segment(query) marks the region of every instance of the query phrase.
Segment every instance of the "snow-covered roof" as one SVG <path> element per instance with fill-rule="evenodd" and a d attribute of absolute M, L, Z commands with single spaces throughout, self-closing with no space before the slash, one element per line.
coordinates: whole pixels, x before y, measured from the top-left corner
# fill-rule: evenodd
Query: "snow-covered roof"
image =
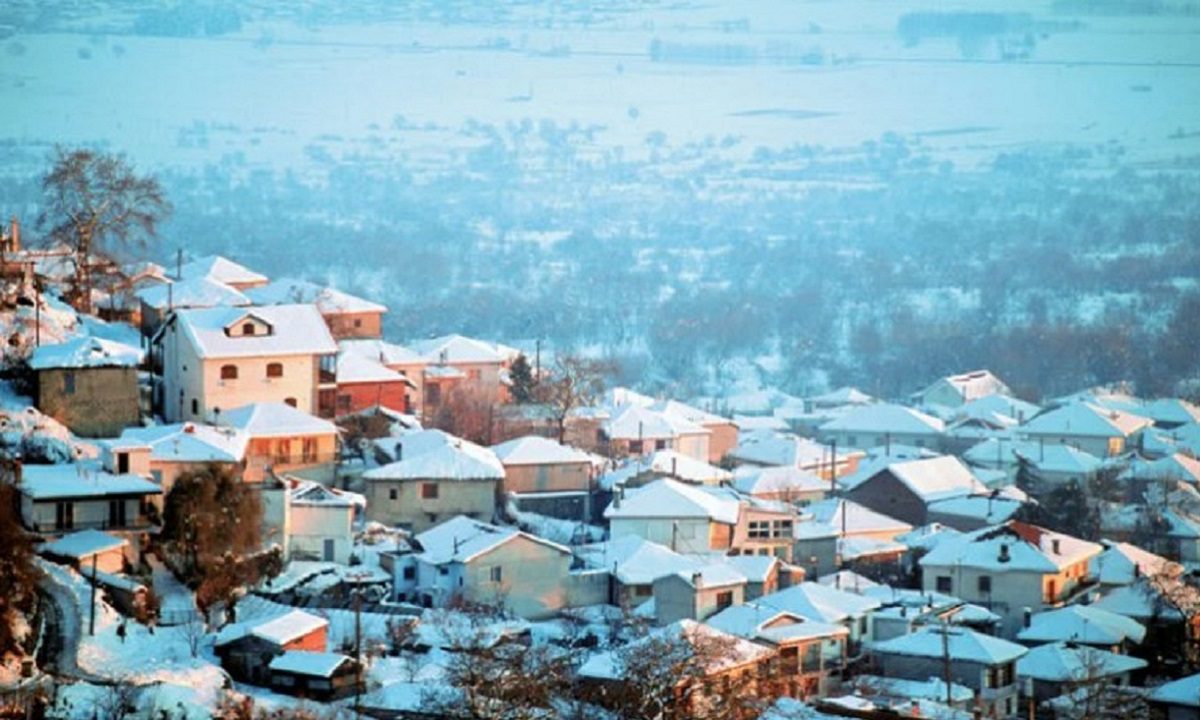
<path fill-rule="evenodd" d="M 1174 453 L 1152 461 L 1147 461 L 1136 457 L 1122 474 L 1122 478 L 1129 478 L 1147 480 L 1182 480 L 1194 484 L 1200 484 L 1200 461 L 1181 453 Z"/>
<path fill-rule="evenodd" d="M 758 416 L 735 414 L 732 421 L 739 429 L 739 439 L 745 439 L 755 434 L 775 432 L 785 432 L 789 430 L 789 425 L 785 419 L 774 416 Z"/>
<path fill-rule="evenodd" d="M 706 619 L 705 624 L 720 631 L 746 639 L 775 644 L 824 638 L 834 639 L 847 636 L 850 632 L 841 625 L 817 621 L 786 611 L 779 610 L 767 605 L 751 601 L 741 605 L 730 606 Z"/>
<path fill-rule="evenodd" d="M 950 387 L 966 402 L 994 394 L 1007 394 L 1011 392 L 1005 383 L 989 371 L 985 369 L 945 377 L 940 379 L 924 390 L 922 395 L 927 394 L 942 386 Z"/>
<path fill-rule="evenodd" d="M 625 484 L 631 479 L 647 473 L 669 476 L 692 484 L 716 485 L 730 480 L 734 475 L 728 471 L 672 450 L 658 450 L 648 457 L 643 456 L 629 459 L 626 463 L 601 477 L 598 483 L 607 490 Z"/>
<path fill-rule="evenodd" d="M 239 462 L 244 459 L 249 437 L 245 432 L 228 427 L 216 427 L 211 425 L 187 422 L 177 424 L 124 429 L 120 438 L 108 442 L 109 447 L 115 450 L 128 447 L 150 447 L 152 460 L 163 462 Z"/>
<path fill-rule="evenodd" d="M 1096 648 L 1076 646 L 1060 642 L 1036 646 L 1016 662 L 1017 677 L 1055 683 L 1089 681 L 1144 669 L 1149 664 L 1145 660 Z"/>
<path fill-rule="evenodd" d="M 162 489 L 157 484 L 136 475 L 128 474 L 112 474 L 87 464 L 23 465 L 19 491 L 34 500 L 45 500 L 59 498 L 162 494 Z"/>
<path fill-rule="evenodd" d="M 316 417 L 282 402 L 262 402 L 245 405 L 221 413 L 221 423 L 244 432 L 251 438 L 270 437 L 291 437 L 307 435 L 332 435 L 338 432 L 336 425 L 329 421 Z"/>
<path fill-rule="evenodd" d="M 135 294 L 146 306 L 159 310 L 170 309 L 250 306 L 252 302 L 245 294 L 221 282 L 205 277 L 197 277 L 167 284 L 155 285 L 139 291 Z"/>
<path fill-rule="evenodd" d="M 649 643 L 671 643 L 680 640 L 699 646 L 711 643 L 720 643 L 722 652 L 715 653 L 705 670 L 713 674 L 766 658 L 775 651 L 756 643 L 731 635 L 701 623 L 685 619 L 652 631 L 646 636 L 633 642 L 619 650 L 607 650 L 592 655 L 580 667 L 577 672 L 582 677 L 607 680 L 621 680 L 624 676 L 623 653 L 636 651 Z"/>
<path fill-rule="evenodd" d="M 962 627 L 937 628 L 933 627 L 923 627 L 909 634 L 870 644 L 870 649 L 873 653 L 932 658 L 941 658 L 947 655 L 954 661 L 969 662 L 987 665 L 997 665 L 1017 660 L 1026 654 L 1027 650 L 1024 646 Z"/>
<path fill-rule="evenodd" d="M 1152 702 L 1188 707 L 1200 708 L 1200 673 L 1166 683 L 1152 690 L 1149 697 Z"/>
<path fill-rule="evenodd" d="M 691 423 L 702 426 L 730 424 L 732 420 L 675 400 L 662 400 L 649 405 L 647 409 L 677 417 Z"/>
<path fill-rule="evenodd" d="M 959 459 L 952 456 L 937 457 L 897 462 L 888 466 L 887 470 L 916 496 L 926 503 L 988 491 Z"/>
<path fill-rule="evenodd" d="M 820 577 L 815 582 L 835 589 L 859 593 L 870 588 L 878 586 L 878 583 L 851 570 L 840 570 Z"/>
<path fill-rule="evenodd" d="M 832 448 L 824 444 L 788 433 L 754 433 L 739 438 L 739 443 L 729 454 L 731 458 L 739 462 L 768 466 L 817 467 L 823 466 L 828 467 L 833 461 Z M 859 454 L 844 450 L 838 451 L 838 460 L 842 461 Z"/>
<path fill-rule="evenodd" d="M 764 582 L 769 579 L 772 573 L 782 562 L 776 557 L 772 555 L 754 555 L 744 554 L 723 557 L 721 561 L 729 565 L 751 582 Z"/>
<path fill-rule="evenodd" d="M 270 670 L 314 677 L 330 678 L 343 665 L 353 661 L 350 657 L 337 653 L 301 651 L 287 651 L 272 659 L 268 666 Z"/>
<path fill-rule="evenodd" d="M 945 425 L 943 421 L 912 408 L 893 404 L 878 404 L 859 407 L 821 426 L 821 431 L 852 433 L 857 432 L 877 434 L 892 433 L 906 435 L 938 435 L 944 431 Z"/>
<path fill-rule="evenodd" d="M 615 499 L 603 513 L 606 519 L 651 518 L 707 518 L 717 522 L 732 525 L 737 523 L 741 505 L 739 501 L 727 495 L 712 493 L 703 488 L 664 478 L 650 483 L 640 488 L 628 490 L 623 500 Z"/>
<path fill-rule="evenodd" d="M 870 533 L 905 533 L 912 530 L 912 525 L 870 509 L 856 502 L 839 498 L 829 498 L 805 506 L 804 512 L 812 516 L 812 520 L 832 527 L 840 535 L 844 526 L 846 535 Z M 796 525 L 796 537 L 803 537 L 803 522 Z"/>
<path fill-rule="evenodd" d="M 1097 471 L 1104 465 L 1103 460 L 1075 447 L 1058 444 L 1045 445 L 1040 443 L 1013 443 L 1011 451 L 1015 457 L 1028 463 L 1038 470 L 1045 472 L 1089 474 Z"/>
<path fill-rule="evenodd" d="M 755 602 L 777 610 L 790 612 L 818 622 L 839 623 L 851 618 L 858 618 L 879 607 L 881 603 L 876 599 L 826 586 L 810 581 L 806 581 L 800 584 L 762 596 Z"/>
<path fill-rule="evenodd" d="M 180 329 L 192 342 L 200 358 L 250 357 L 265 356 L 329 354 L 337 353 L 337 347 L 322 316 L 313 305 L 294 304 L 246 308 L 225 308 L 185 309 L 177 311 L 176 320 Z M 271 327 L 271 333 L 250 335 L 229 335 L 228 329 L 245 321 L 257 318 Z"/>
<path fill-rule="evenodd" d="M 487 363 L 502 363 L 514 357 L 519 352 L 514 349 L 494 343 L 454 334 L 429 339 L 416 341 L 409 346 L 429 363 L 466 364 Z"/>
<path fill-rule="evenodd" d="M 870 675 L 857 675 L 852 681 L 853 687 L 861 693 L 873 698 L 879 695 L 891 696 L 902 699 L 923 700 L 944 702 L 947 697 L 947 684 L 942 678 L 931 677 L 927 680 L 921 681 Z M 952 682 L 950 686 L 951 698 L 953 702 L 965 705 L 975 698 L 975 691 L 969 687 Z M 927 714 L 928 717 L 941 718 L 939 714 Z"/>
<path fill-rule="evenodd" d="M 1141 414 L 1152 419 L 1156 422 L 1179 425 L 1200 422 L 1200 406 L 1178 398 L 1163 398 L 1152 401 L 1141 408 Z"/>
<path fill-rule="evenodd" d="M 349 353 L 356 354 L 384 365 L 423 365 L 427 362 L 422 356 L 406 347 L 379 339 L 345 339 L 338 342 L 343 355 Z"/>
<path fill-rule="evenodd" d="M 411 386 L 415 386 L 405 375 L 389 368 L 375 360 L 360 354 L 343 350 L 338 354 L 337 369 L 337 380 L 339 385 L 354 383 L 377 383 L 402 382 Z"/>
<path fill-rule="evenodd" d="M 249 289 L 244 293 L 257 305 L 266 305 L 300 303 L 314 304 L 323 315 L 369 313 L 383 313 L 387 311 L 386 306 L 328 287 L 293 278 L 279 278 L 259 287 Z"/>
<path fill-rule="evenodd" d="M 1089 564 L 1090 572 L 1104 585 L 1128 585 L 1134 583 L 1139 577 L 1156 575 L 1162 573 L 1179 574 L 1184 569 L 1179 564 L 1129 543 L 1121 542 L 1101 541 L 1105 547 L 1104 551 L 1092 559 Z"/>
<path fill-rule="evenodd" d="M 351 508 L 357 506 L 365 506 L 365 497 L 334 488 L 329 488 L 314 482 L 289 479 L 291 500 L 291 505 L 314 506 L 337 508 Z"/>
<path fill-rule="evenodd" d="M 62 368 L 135 367 L 141 363 L 144 352 L 139 348 L 112 341 L 90 336 L 79 336 L 59 344 L 41 345 L 34 350 L 29 361 L 29 367 L 34 370 Z"/>
<path fill-rule="evenodd" d="M 1141 621 L 1164 620 L 1179 620 L 1182 616 L 1180 612 L 1171 602 L 1160 588 L 1147 579 L 1143 578 L 1131 584 L 1117 587 L 1107 593 L 1090 606 L 1105 610 Z M 1193 589 L 1186 589 L 1187 594 L 1191 597 L 1180 597 L 1179 601 L 1194 605 L 1200 600 L 1199 594 Z M 1187 586 L 1177 585 L 1177 588 Z M 1172 598 L 1176 591 L 1172 591 Z"/>
<path fill-rule="evenodd" d="M 676 572 L 672 574 L 681 579 L 691 587 L 708 589 L 736 585 L 743 585 L 748 581 L 747 577 L 731 564 L 726 563 L 722 560 L 710 562 L 699 562 L 695 568 Z"/>
<path fill-rule="evenodd" d="M 571 550 L 563 546 L 510 527 L 504 527 L 474 520 L 463 515 L 459 515 L 415 536 L 415 540 L 423 550 L 417 556 L 431 564 L 438 565 L 453 562 L 466 563 L 517 537 L 523 537 L 569 555 Z"/>
<path fill-rule="evenodd" d="M 425 450 L 414 452 L 408 441 L 409 435 L 392 438 L 401 444 L 404 459 L 366 472 L 362 476 L 368 480 L 411 480 L 434 479 L 463 480 L 502 480 L 505 475 L 504 467 L 492 451 L 465 440 L 454 438 L 448 443 L 437 444 Z"/>
<path fill-rule="evenodd" d="M 794 467 L 774 467 L 752 468 L 747 467 L 736 470 L 732 485 L 739 491 L 753 495 L 826 492 L 831 491 L 830 482 L 811 472 Z"/>
<path fill-rule="evenodd" d="M 1003 394 L 990 394 L 971 401 L 960 407 L 955 413 L 956 417 L 992 419 L 997 415 L 1012 419 L 1014 422 L 1031 418 L 1041 411 L 1040 406 Z"/>
<path fill-rule="evenodd" d="M 814 406 L 823 407 L 835 407 L 847 405 L 865 405 L 874 402 L 874 398 L 853 387 L 844 386 L 835 390 L 808 398 Z"/>
<path fill-rule="evenodd" d="M 590 463 L 592 458 L 586 452 L 541 436 L 530 435 L 510 440 L 493 446 L 491 450 L 503 465 L 528 465 Z"/>
<path fill-rule="evenodd" d="M 1020 428 L 1020 432 L 1029 436 L 1073 436 L 1107 438 L 1128 436 L 1152 424 L 1150 419 L 1113 409 L 1108 409 L 1086 402 L 1076 402 L 1048 411 L 1035 417 Z"/>
<path fill-rule="evenodd" d="M 328 626 L 329 621 L 321 617 L 296 609 L 257 625 L 249 627 L 249 634 L 280 646 L 284 645 Z"/>
<path fill-rule="evenodd" d="M 64 536 L 43 546 L 42 551 L 53 555 L 78 559 L 87 558 L 97 554 L 116 549 L 123 548 L 129 545 L 128 539 L 114 536 L 98 530 L 88 529 L 75 532 Z"/>
<path fill-rule="evenodd" d="M 627 440 L 671 439 L 682 435 L 709 434 L 710 430 L 677 416 L 658 412 L 634 405 L 628 405 L 617 410 L 603 425 L 603 429 L 609 438 Z"/>
<path fill-rule="evenodd" d="M 987 494 L 955 497 L 933 502 L 928 505 L 928 511 L 943 516 L 981 521 L 985 524 L 992 525 L 1008 521 L 1020 510 L 1024 503 L 1013 499 Z"/>
<path fill-rule="evenodd" d="M 1139 644 L 1145 637 L 1146 629 L 1141 623 L 1123 615 L 1090 605 L 1069 605 L 1064 607 L 1033 614 L 1029 627 L 1021 629 L 1016 638 L 1024 642 L 1046 642 L 1069 641 L 1087 644 L 1107 646 L 1116 645 L 1128 640 Z"/>
<path fill-rule="evenodd" d="M 665 575 L 690 571 L 701 564 L 696 558 L 679 554 L 664 546 L 632 534 L 623 536 L 604 542 L 581 546 L 575 549 L 575 553 L 591 567 L 609 570 L 621 583 L 631 585 L 646 585 Z"/>
<path fill-rule="evenodd" d="M 915 528 L 909 532 L 899 535 L 895 539 L 912 549 L 927 551 L 942 542 L 959 538 L 964 534 L 960 531 L 940 523 L 934 522 Z"/>
<path fill-rule="evenodd" d="M 642 407 L 648 407 L 656 402 L 655 398 L 626 387 L 618 386 L 605 390 L 601 397 L 602 404 L 607 408 L 614 409 L 624 406 L 632 405 Z"/>
<path fill-rule="evenodd" d="M 940 543 L 921 558 L 920 563 L 923 567 L 956 566 L 991 570 L 995 572 L 1020 571 L 1055 573 L 1077 562 L 1089 560 L 1103 550 L 1101 545 L 1018 521 L 1011 520 L 1004 524 L 981 529 L 964 535 L 960 538 Z"/>
<path fill-rule="evenodd" d="M 182 265 L 179 269 L 181 279 L 199 278 L 204 277 L 227 284 L 257 284 L 267 282 L 268 278 L 222 256 L 216 255 L 211 255 L 194 259 Z"/>

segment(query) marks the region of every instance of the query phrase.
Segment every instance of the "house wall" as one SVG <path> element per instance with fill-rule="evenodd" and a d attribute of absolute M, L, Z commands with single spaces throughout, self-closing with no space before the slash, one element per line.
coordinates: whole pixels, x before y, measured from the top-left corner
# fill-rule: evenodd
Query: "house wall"
<path fill-rule="evenodd" d="M 542 619 L 551 616 L 568 605 L 566 581 L 571 560 L 569 554 L 522 536 L 516 537 L 489 552 L 472 559 L 465 567 L 463 594 L 466 599 L 479 602 L 500 603 L 515 614 L 526 619 Z M 492 571 L 499 567 L 500 578 L 498 582 L 492 580 Z"/>
<path fill-rule="evenodd" d="M 845 497 L 866 507 L 917 527 L 924 525 L 927 521 L 927 511 L 925 503 L 889 471 L 885 469 L 871 478 L 845 493 Z"/>
<path fill-rule="evenodd" d="M 316 416 L 314 389 L 317 383 L 316 362 L 313 355 L 292 355 L 288 356 L 266 356 L 250 358 L 210 358 L 203 361 L 204 384 L 200 404 L 202 416 L 185 418 L 215 420 L 214 409 L 227 410 L 253 403 L 264 402 L 285 402 L 294 398 L 296 409 Z M 235 365 L 238 369 L 238 378 L 233 380 L 220 380 L 220 372 L 223 365 Z M 283 377 L 267 378 L 266 371 L 268 364 L 277 362 L 283 364 Z M 186 401 L 185 412 L 190 412 L 190 397 Z"/>
<path fill-rule="evenodd" d="M 288 531 L 290 536 L 289 557 L 302 557 L 345 564 L 349 563 L 353 545 L 352 527 L 354 508 L 333 505 L 307 504 L 291 504 L 290 519 Z M 326 539 L 333 541 L 333 557 L 327 558 L 324 553 Z"/>
<path fill-rule="evenodd" d="M 730 423 L 704 425 L 710 432 L 708 439 L 708 455 L 706 461 L 715 465 L 727 454 L 737 446 L 738 438 L 738 429 L 734 424 Z"/>
<path fill-rule="evenodd" d="M 86 437 L 113 437 L 119 435 L 124 428 L 138 425 L 140 421 L 140 408 L 137 369 L 128 367 L 52 369 L 38 371 L 37 407 L 40 411 L 64 424 L 76 434 Z M 68 374 L 73 377 L 74 391 L 68 395 L 66 382 Z"/>
<path fill-rule="evenodd" d="M 1109 437 L 1096 437 L 1076 435 L 1054 435 L 1025 433 L 1025 437 L 1034 442 L 1042 442 L 1048 445 L 1062 445 L 1074 447 L 1100 458 L 1110 457 L 1121 454 L 1125 451 L 1126 446 L 1134 442 L 1134 438 L 1127 439 L 1119 436 Z"/>
<path fill-rule="evenodd" d="M 938 381 L 922 395 L 922 402 L 927 405 L 939 405 L 950 408 L 956 408 L 965 404 L 962 393 L 951 383 L 943 379 Z"/>
<path fill-rule="evenodd" d="M 530 465 L 505 465 L 505 478 L 502 489 L 506 492 L 516 492 L 520 493 L 537 492 L 585 491 L 590 488 L 591 473 L 590 462 Z"/>
<path fill-rule="evenodd" d="M 837 560 L 837 538 L 833 536 L 814 538 L 801 538 L 794 541 L 792 551 L 793 563 L 802 567 L 813 578 L 832 573 L 838 569 Z"/>
<path fill-rule="evenodd" d="M 333 337 L 337 340 L 355 338 L 380 338 L 382 334 L 382 312 L 364 312 L 362 313 L 348 313 L 322 314 L 324 319 Z"/>
<path fill-rule="evenodd" d="M 610 521 L 610 535 L 614 539 L 627 535 L 634 535 L 670 547 L 678 552 L 691 553 L 702 553 L 710 550 L 710 521 L 706 518 L 615 518 Z"/>
<path fill-rule="evenodd" d="M 118 500 L 125 504 L 126 520 L 126 528 L 144 527 L 146 523 L 145 517 L 141 512 L 142 497 L 79 499 L 49 499 L 36 502 L 26 496 L 22 496 L 22 516 L 27 528 L 36 532 L 56 532 L 56 504 L 61 501 L 70 501 L 73 505 L 73 530 L 90 529 L 107 529 L 114 526 L 109 525 L 109 500 Z"/>
<path fill-rule="evenodd" d="M 290 526 L 291 516 L 290 493 L 280 482 L 258 484 L 251 486 L 259 492 L 263 509 L 261 537 L 264 548 L 274 544 L 280 545 L 284 557 L 290 557 L 290 541 L 291 537 Z"/>
<path fill-rule="evenodd" d="M 123 570 L 126 556 L 122 548 L 117 547 L 97 554 L 95 569 L 100 572 L 119 574 Z M 86 577 L 90 577 L 90 573 L 93 567 L 91 556 L 80 559 L 70 558 L 70 563 Z"/>
<path fill-rule="evenodd" d="M 679 435 L 674 442 L 675 449 L 681 454 L 703 462 L 708 462 L 710 455 L 710 434 L 706 433 L 689 434 Z"/>
<path fill-rule="evenodd" d="M 1076 564 L 1059 573 L 1045 574 L 1039 572 L 1015 570 L 1000 573 L 963 566 L 922 566 L 922 587 L 928 591 L 938 591 L 937 580 L 939 576 L 950 578 L 950 587 L 945 592 L 968 602 L 979 604 L 990 609 L 1002 618 L 999 634 L 1012 639 L 1023 626 L 1023 614 L 1026 606 L 1034 613 L 1057 607 L 1072 594 L 1087 575 L 1087 561 Z M 980 577 L 990 577 L 991 592 L 980 592 Z M 1055 589 L 1054 600 L 1047 603 L 1047 594 L 1052 581 Z"/>
<path fill-rule="evenodd" d="M 301 475 L 308 479 L 319 479 L 329 483 L 332 479 L 333 467 L 336 463 L 338 438 L 335 432 L 310 435 L 296 435 L 285 437 L 252 437 L 247 446 L 245 468 L 242 479 L 246 482 L 262 482 L 268 473 L 267 468 L 278 474 L 287 473 Z M 301 472 L 307 469 L 328 470 L 327 475 Z M 308 440 L 308 454 L 304 452 Z"/>
<path fill-rule="evenodd" d="M 1010 717 L 1017 708 L 1019 686 L 1016 682 L 999 688 L 984 688 L 988 667 L 975 663 L 953 660 L 950 664 L 950 673 L 952 681 L 978 691 L 978 701 L 982 703 L 985 716 L 996 717 Z M 883 676 L 922 681 L 932 678 L 944 678 L 946 671 L 943 659 L 901 655 L 879 654 L 875 657 L 881 667 Z"/>
<path fill-rule="evenodd" d="M 337 403 L 337 416 L 358 412 L 379 405 L 403 413 L 413 413 L 416 404 L 413 397 L 414 393 L 403 380 L 384 382 L 339 383 L 337 387 L 338 398 Z"/>
<path fill-rule="evenodd" d="M 408 481 L 388 480 L 370 480 L 366 481 L 367 519 L 387 524 L 405 527 L 413 532 L 422 532 L 458 514 L 464 514 L 481 521 L 490 521 L 495 513 L 496 480 L 450 480 L 429 479 Z M 438 484 L 438 498 L 421 498 L 421 485 L 428 482 Z M 389 495 L 392 490 L 397 491 L 395 500 Z"/>
<path fill-rule="evenodd" d="M 725 593 L 732 593 L 732 605 L 742 605 L 745 601 L 745 584 L 739 584 L 708 587 L 693 587 L 688 581 L 676 574 L 671 574 L 656 579 L 653 584 L 653 594 L 655 601 L 656 624 L 664 626 L 682 619 L 704 620 L 718 612 L 718 598 Z"/>

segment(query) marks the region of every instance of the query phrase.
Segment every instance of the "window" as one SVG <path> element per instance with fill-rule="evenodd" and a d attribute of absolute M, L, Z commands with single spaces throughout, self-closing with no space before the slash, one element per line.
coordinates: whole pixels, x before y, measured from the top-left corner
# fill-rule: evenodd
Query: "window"
<path fill-rule="evenodd" d="M 398 500 L 398 488 L 389 488 L 388 493 L 390 500 Z"/>
<path fill-rule="evenodd" d="M 502 582 L 502 566 L 495 566 L 490 568 L 490 581 L 494 583 L 498 583 Z"/>
<path fill-rule="evenodd" d="M 125 452 L 117 453 L 117 458 L 116 468 L 118 474 L 125 474 L 129 473 L 130 462 L 129 453 Z"/>
<path fill-rule="evenodd" d="M 411 580 L 415 579 L 415 568 L 411 566 L 403 568 L 403 578 L 406 580 Z"/>
<path fill-rule="evenodd" d="M 228 364 L 220 366 L 220 380 L 234 380 L 238 378 L 238 369 L 236 365 Z"/>
<path fill-rule="evenodd" d="M 752 539 L 765 539 L 770 537 L 769 523 L 765 521 L 750 521 L 748 529 L 748 536 Z"/>
<path fill-rule="evenodd" d="M 479 381 L 481 378 L 481 371 L 478 369 L 471 369 L 467 372 L 469 380 L 474 381 Z"/>
<path fill-rule="evenodd" d="M 191 402 L 191 411 L 192 415 L 199 415 L 199 405 L 197 399 L 193 398 Z"/>
<path fill-rule="evenodd" d="M 283 377 L 283 367 L 282 363 L 274 362 L 272 363 L 268 363 L 266 367 L 266 377 L 271 378 L 278 378 Z"/>
<path fill-rule="evenodd" d="M 285 404 L 291 407 L 296 408 L 298 404 L 297 399 L 293 397 L 289 397 L 284 400 Z"/>
<path fill-rule="evenodd" d="M 655 446 L 657 450 L 663 450 L 667 448 L 667 441 L 662 439 L 661 439 L 656 441 Z"/>
<path fill-rule="evenodd" d="M 67 371 L 63 373 L 63 382 L 64 394 L 69 395 L 75 394 L 76 390 L 76 379 L 74 371 Z"/>
<path fill-rule="evenodd" d="M 952 578 L 949 576 L 937 576 L 936 581 L 936 589 L 938 593 L 952 594 Z"/>
<path fill-rule="evenodd" d="M 247 322 L 242 324 L 242 334 L 246 336 L 251 336 L 255 335 L 255 324 L 251 322 Z"/>
<path fill-rule="evenodd" d="M 791 538 L 792 534 L 792 520 L 780 520 L 772 522 L 772 536 L 778 538 Z"/>
<path fill-rule="evenodd" d="M 1057 597 L 1057 585 L 1055 579 L 1049 579 L 1046 584 L 1045 601 L 1048 603 L 1054 603 Z"/>
<path fill-rule="evenodd" d="M 444 565 L 440 565 L 438 568 L 438 574 L 444 576 L 449 574 L 449 570 L 448 566 Z"/>
<path fill-rule="evenodd" d="M 339 411 L 346 412 L 350 411 L 352 398 L 349 394 L 339 394 L 337 400 L 337 404 Z"/>
<path fill-rule="evenodd" d="M 733 591 L 724 591 L 718 593 L 716 599 L 716 608 L 718 612 L 732 606 L 733 602 Z"/>
<path fill-rule="evenodd" d="M 639 454 L 643 452 L 643 442 L 640 440 L 629 441 L 629 452 Z"/>
<path fill-rule="evenodd" d="M 355 318 L 353 321 L 353 326 L 356 328 L 361 328 L 362 326 L 362 320 L 359 318 Z"/>
<path fill-rule="evenodd" d="M 991 576 L 979 576 L 978 581 L 978 590 L 980 593 L 989 594 L 992 592 Z"/>
<path fill-rule="evenodd" d="M 424 499 L 437 499 L 439 496 L 439 487 L 437 483 L 422 483 L 421 496 Z"/>

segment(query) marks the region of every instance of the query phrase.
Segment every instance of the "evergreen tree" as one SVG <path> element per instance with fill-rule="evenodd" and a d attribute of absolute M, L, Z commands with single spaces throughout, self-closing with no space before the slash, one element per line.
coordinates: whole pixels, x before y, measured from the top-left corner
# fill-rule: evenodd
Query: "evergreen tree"
<path fill-rule="evenodd" d="M 526 356 L 522 353 L 517 356 L 510 367 L 510 374 L 513 400 L 517 403 L 524 404 L 532 402 L 534 398 L 534 390 L 537 383 Z"/>

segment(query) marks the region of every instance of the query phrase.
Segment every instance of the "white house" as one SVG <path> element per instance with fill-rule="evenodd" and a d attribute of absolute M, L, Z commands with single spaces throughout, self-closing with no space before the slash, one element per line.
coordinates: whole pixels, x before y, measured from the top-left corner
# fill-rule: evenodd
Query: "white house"
<path fill-rule="evenodd" d="M 878 404 L 859 407 L 819 427 L 819 437 L 825 442 L 836 442 L 840 447 L 865 448 L 895 444 L 904 444 L 924 448 L 937 448 L 945 428 L 945 423 L 941 420 L 909 407 L 891 404 Z"/>
<path fill-rule="evenodd" d="M 315 483 L 288 478 L 288 516 L 285 524 L 287 539 L 287 554 L 290 559 L 306 559 L 349 564 L 354 540 L 353 527 L 356 510 L 360 503 L 358 497 Z"/>
<path fill-rule="evenodd" d="M 170 315 L 152 339 L 162 366 L 159 403 L 167 421 L 197 420 L 213 422 L 223 410 L 258 402 L 283 402 L 311 415 L 331 417 L 335 411 L 337 346 L 317 309 L 311 305 L 279 305 L 270 307 L 179 310 Z"/>
<path fill-rule="evenodd" d="M 988 370 L 979 370 L 945 377 L 938 380 L 915 396 L 922 405 L 956 408 L 975 400 L 994 394 L 1011 395 L 1011 391 L 1005 383 Z"/>

